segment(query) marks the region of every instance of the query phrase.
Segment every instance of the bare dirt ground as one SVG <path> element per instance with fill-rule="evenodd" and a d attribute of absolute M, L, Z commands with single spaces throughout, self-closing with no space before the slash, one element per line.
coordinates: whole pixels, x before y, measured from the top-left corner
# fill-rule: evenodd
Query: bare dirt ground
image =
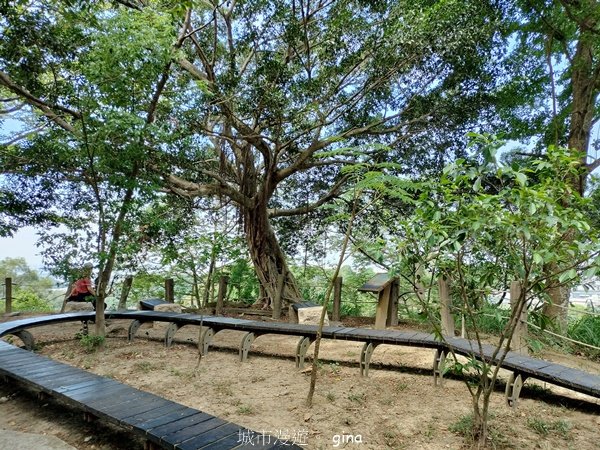
<path fill-rule="evenodd" d="M 361 343 L 324 341 L 314 406 L 309 409 L 305 403 L 311 376 L 295 368 L 294 357 L 297 338 L 272 335 L 257 337 L 247 362 L 241 363 L 236 352 L 243 333 L 224 330 L 216 335 L 208 355 L 198 363 L 197 343 L 198 327 L 185 327 L 177 332 L 175 345 L 168 350 L 162 345 L 165 324 L 144 325 L 133 344 L 126 340 L 127 321 L 111 321 L 105 349 L 87 354 L 75 336 L 80 327 L 76 322 L 31 329 L 41 354 L 122 382 L 256 430 L 303 443 L 306 449 L 459 449 L 468 447 L 466 440 L 456 432 L 460 419 L 470 412 L 470 398 L 464 381 L 449 379 L 441 386 L 434 386 L 431 374 L 433 350 L 381 345 L 375 350 L 368 379 L 360 377 L 358 365 Z M 501 388 L 492 397 L 491 406 L 492 448 L 535 449 L 600 449 L 600 402 L 596 399 L 529 379 L 516 409 L 507 408 Z M 53 402 L 40 402 L 35 396 L 7 383 L 0 383 L 0 428 L 55 435 L 79 449 L 136 449 L 144 446 L 119 429 L 84 422 L 80 416 Z M 600 375 L 600 364 L 583 358 L 548 352 L 543 357 Z"/>

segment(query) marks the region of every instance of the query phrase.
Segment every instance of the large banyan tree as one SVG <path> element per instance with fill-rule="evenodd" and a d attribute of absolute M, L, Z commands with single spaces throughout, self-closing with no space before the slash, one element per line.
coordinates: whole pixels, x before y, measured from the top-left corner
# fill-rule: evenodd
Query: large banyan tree
<path fill-rule="evenodd" d="M 32 130 L 11 137 L 2 147 L 15 175 L 36 165 L 31 152 L 47 162 L 35 175 L 43 180 L 44 170 L 66 171 L 82 182 L 94 179 L 108 189 L 116 181 L 123 193 L 115 219 L 123 220 L 142 180 L 158 191 L 189 197 L 212 196 L 237 205 L 251 258 L 265 295 L 274 296 L 279 275 L 285 274 L 284 299 L 294 301 L 301 297 L 272 225 L 272 219 L 309 213 L 342 193 L 351 181 L 343 166 L 390 160 L 408 167 L 432 161 L 439 163 L 480 115 L 493 79 L 489 72 L 500 15 L 492 1 L 469 0 L 429 1 L 242 0 L 77 2 L 41 0 L 20 0 L 2 10 L 0 54 L 0 91 L 5 111 L 15 108 L 26 114 Z"/>

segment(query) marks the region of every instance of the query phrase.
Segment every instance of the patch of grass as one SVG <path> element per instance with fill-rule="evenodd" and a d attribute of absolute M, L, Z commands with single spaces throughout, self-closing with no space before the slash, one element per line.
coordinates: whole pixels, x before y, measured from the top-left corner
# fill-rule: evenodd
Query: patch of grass
<path fill-rule="evenodd" d="M 252 377 L 251 380 L 252 383 L 262 382 L 266 380 L 267 379 L 263 376 L 254 376 L 256 377 Z"/>
<path fill-rule="evenodd" d="M 449 431 L 463 437 L 467 439 L 472 439 L 473 435 L 473 414 L 467 414 L 460 417 L 458 421 L 454 423 L 449 426 Z"/>
<path fill-rule="evenodd" d="M 340 373 L 341 369 L 339 364 L 335 362 L 333 362 L 329 364 L 329 368 L 331 372 L 331 373 L 336 375 Z"/>
<path fill-rule="evenodd" d="M 424 436 L 429 440 L 430 440 L 434 437 L 435 433 L 435 428 L 433 424 L 432 423 L 428 423 L 426 428 L 423 432 Z"/>
<path fill-rule="evenodd" d="M 545 387 L 541 386 L 537 384 L 529 384 L 525 386 L 524 385 L 524 390 L 533 394 L 540 396 L 541 396 L 553 393 L 552 392 L 551 390 Z"/>
<path fill-rule="evenodd" d="M 83 335 L 79 338 L 79 342 L 87 353 L 93 353 L 104 346 L 105 342 L 105 336 L 88 335 Z"/>
<path fill-rule="evenodd" d="M 245 415 L 251 415 L 255 413 L 255 412 L 252 406 L 248 405 L 241 405 L 237 410 L 238 414 Z"/>
<path fill-rule="evenodd" d="M 565 439 L 569 439 L 570 435 L 571 425 L 564 420 L 548 421 L 543 419 L 537 418 L 528 418 L 527 423 L 528 428 L 535 432 L 539 435 L 545 437 L 551 434 L 559 436 Z"/>
<path fill-rule="evenodd" d="M 394 385 L 394 391 L 397 393 L 405 391 L 408 387 L 408 383 L 404 382 L 396 382 Z"/>
<path fill-rule="evenodd" d="M 396 432 L 392 430 L 387 430 L 383 432 L 383 437 L 386 445 L 391 448 L 398 448 L 398 447 L 401 443 Z"/>
<path fill-rule="evenodd" d="M 72 359 L 76 356 L 75 355 L 74 351 L 65 349 L 64 348 L 61 352 L 61 356 L 65 358 L 66 359 Z"/>
<path fill-rule="evenodd" d="M 197 374 L 193 371 L 189 372 L 184 371 L 174 368 L 170 368 L 169 370 L 171 374 L 171 375 L 182 378 L 185 380 L 189 380 L 195 377 L 196 375 Z"/>
<path fill-rule="evenodd" d="M 328 392 L 326 396 L 326 399 L 330 402 L 334 402 L 336 398 L 335 394 L 331 393 L 333 392 Z"/>
<path fill-rule="evenodd" d="M 587 315 L 574 322 L 569 324 L 567 335 L 570 338 L 596 347 L 600 347 L 600 316 L 593 316 Z M 600 358 L 600 351 L 581 346 L 577 346 L 582 352 L 593 358 Z"/>
<path fill-rule="evenodd" d="M 349 400 L 354 403 L 356 403 L 360 405 L 363 405 L 366 401 L 366 395 L 363 393 L 350 393 L 348 396 L 348 400 Z"/>
<path fill-rule="evenodd" d="M 155 369 L 155 367 L 151 362 L 147 361 L 139 361 L 134 363 L 134 368 L 137 372 L 138 371 L 145 373 L 149 373 L 151 371 Z"/>
<path fill-rule="evenodd" d="M 214 389 L 216 393 L 221 395 L 228 396 L 233 396 L 233 391 L 229 385 L 228 383 L 222 382 L 217 382 L 215 383 L 214 384 Z"/>
<path fill-rule="evenodd" d="M 184 375 L 183 374 L 179 369 L 173 368 L 171 367 L 169 370 L 170 374 L 174 376 L 180 377 Z"/>

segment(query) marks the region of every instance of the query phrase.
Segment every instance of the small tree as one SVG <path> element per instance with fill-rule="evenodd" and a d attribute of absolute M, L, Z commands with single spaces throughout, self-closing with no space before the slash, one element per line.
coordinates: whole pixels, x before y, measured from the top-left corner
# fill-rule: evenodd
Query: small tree
<path fill-rule="evenodd" d="M 449 368 L 464 375 L 473 406 L 473 438 L 478 447 L 484 447 L 488 434 L 488 418 L 490 397 L 495 385 L 501 363 L 507 355 L 521 312 L 529 306 L 549 300 L 548 291 L 555 285 L 573 283 L 584 270 L 588 276 L 596 273 L 595 259 L 598 254 L 598 240 L 585 219 L 586 202 L 571 186 L 570 182 L 579 169 L 578 160 L 562 149 L 550 148 L 544 159 L 531 161 L 523 166 L 500 164 L 495 157 L 501 143 L 489 137 L 472 135 L 482 151 L 482 162 L 461 160 L 447 166 L 441 179 L 426 186 L 419 185 L 420 193 L 414 214 L 401 223 L 401 237 L 397 239 L 401 256 L 418 262 L 433 280 L 442 274 L 453 279 L 456 308 L 474 324 L 467 332 L 467 337 L 475 342 L 473 353 L 466 364 L 460 362 L 452 352 Z M 480 312 L 479 307 L 497 288 L 505 288 L 506 279 L 520 281 L 521 292 L 508 322 L 494 343 L 493 357 L 501 362 L 494 367 L 483 358 L 483 338 L 475 319 Z M 423 308 L 442 340 L 437 313 L 425 297 Z M 561 267 L 559 271 L 549 272 L 549 267 Z"/>

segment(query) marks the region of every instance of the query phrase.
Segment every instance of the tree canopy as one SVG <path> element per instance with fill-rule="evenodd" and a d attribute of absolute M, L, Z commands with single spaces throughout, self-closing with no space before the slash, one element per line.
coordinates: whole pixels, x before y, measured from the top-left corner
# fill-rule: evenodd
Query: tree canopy
<path fill-rule="evenodd" d="M 55 175 L 54 183 L 65 180 L 86 185 L 97 204 L 106 192 L 104 211 L 115 211 L 112 217 L 124 219 L 144 188 L 190 197 L 213 196 L 227 199 L 239 208 L 250 254 L 264 291 L 272 295 L 278 274 L 286 274 L 286 298 L 293 301 L 300 296 L 271 224 L 271 218 L 288 217 L 314 210 L 339 194 L 350 180 L 340 169 L 343 165 L 396 159 L 404 172 L 416 172 L 439 166 L 461 147 L 465 130 L 482 123 L 479 115 L 491 82 L 495 43 L 501 39 L 501 13 L 493 2 L 456 1 L 442 2 L 309 2 L 283 1 L 266 4 L 260 1 L 175 3 L 156 1 L 140 3 L 67 2 L 30 0 L 4 7 L 1 27 L 5 36 L 0 49 L 0 82 L 7 106 L 28 111 L 27 119 L 31 127 L 2 147 L 2 160 L 12 175 L 36 183 Z M 112 219 L 99 231 L 116 234 L 102 253 L 108 262 L 123 232 L 123 222 Z M 3 195 L 17 195 L 5 186 Z"/>

